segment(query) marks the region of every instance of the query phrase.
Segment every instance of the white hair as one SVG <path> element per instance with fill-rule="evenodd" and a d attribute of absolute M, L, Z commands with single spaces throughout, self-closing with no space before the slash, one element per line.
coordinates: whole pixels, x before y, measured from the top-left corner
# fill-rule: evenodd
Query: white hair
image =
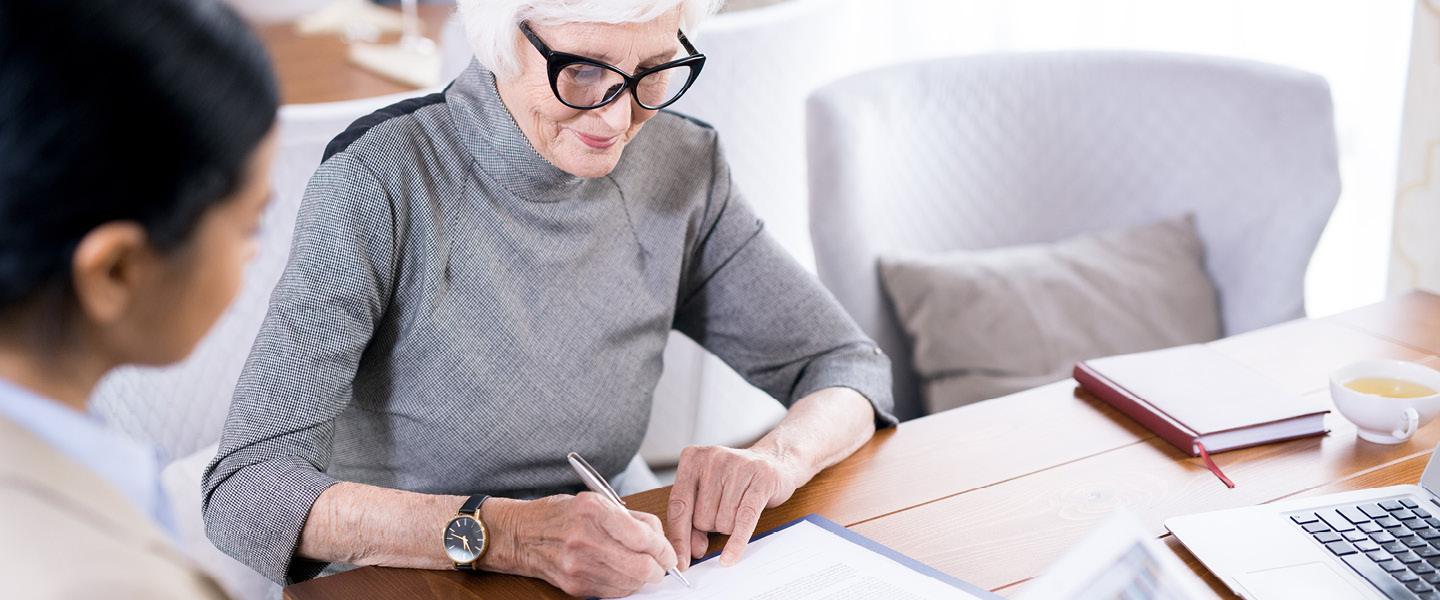
<path fill-rule="evenodd" d="M 680 7 L 680 29 L 690 36 L 707 17 L 716 12 L 724 0 L 458 0 L 458 9 L 463 21 L 467 37 L 478 61 L 498 76 L 504 78 L 513 77 L 521 71 L 521 65 L 517 49 L 517 39 L 522 35 L 517 26 L 522 21 L 544 25 L 552 25 L 581 22 L 592 23 L 635 23 L 653 20 L 676 8 Z"/>

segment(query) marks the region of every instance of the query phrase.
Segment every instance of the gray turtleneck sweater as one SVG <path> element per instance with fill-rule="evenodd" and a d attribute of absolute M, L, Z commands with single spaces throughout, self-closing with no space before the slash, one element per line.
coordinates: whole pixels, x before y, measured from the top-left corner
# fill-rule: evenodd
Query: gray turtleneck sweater
<path fill-rule="evenodd" d="M 302 201 L 288 263 L 238 384 L 217 456 L 203 476 L 204 512 L 209 536 L 219 547 L 279 583 L 313 577 L 327 565 L 292 560 L 300 530 L 319 493 L 340 480 L 428 493 L 530 498 L 582 489 L 564 454 L 576 450 L 607 476 L 619 473 L 636 453 L 644 436 L 669 330 L 687 334 L 785 405 L 824 387 L 852 387 L 874 403 L 879 427 L 893 423 L 888 361 L 827 292 L 770 237 L 732 183 L 713 130 L 703 123 L 663 110 L 642 127 L 609 176 L 578 179 L 552 166 L 532 148 L 498 97 L 491 74 L 473 63 L 445 92 L 391 106 L 357 122 L 331 144 Z"/>

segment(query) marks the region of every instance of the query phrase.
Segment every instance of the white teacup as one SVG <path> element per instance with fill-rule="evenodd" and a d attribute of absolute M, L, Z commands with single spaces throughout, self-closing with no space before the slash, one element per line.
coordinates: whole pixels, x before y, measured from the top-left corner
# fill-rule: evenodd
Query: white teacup
<path fill-rule="evenodd" d="M 1333 372 L 1330 378 L 1331 395 L 1340 414 L 1356 425 L 1361 439 L 1380 444 L 1397 444 L 1409 440 L 1418 428 L 1440 415 L 1440 372 L 1415 363 L 1397 360 L 1379 359 L 1353 363 Z M 1394 379 L 1418 384 L 1436 392 L 1420 397 L 1400 398 L 1362 392 L 1349 388 L 1346 384 L 1361 378 L 1379 378 Z"/>

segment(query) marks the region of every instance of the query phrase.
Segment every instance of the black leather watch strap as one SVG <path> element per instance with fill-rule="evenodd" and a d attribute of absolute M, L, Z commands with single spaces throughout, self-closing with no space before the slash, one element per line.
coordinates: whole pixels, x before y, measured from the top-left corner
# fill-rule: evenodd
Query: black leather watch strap
<path fill-rule="evenodd" d="M 484 494 L 476 494 L 471 496 L 463 503 L 458 512 L 461 514 L 467 514 L 474 515 L 478 521 L 479 516 L 478 512 L 482 504 L 492 496 Z"/>

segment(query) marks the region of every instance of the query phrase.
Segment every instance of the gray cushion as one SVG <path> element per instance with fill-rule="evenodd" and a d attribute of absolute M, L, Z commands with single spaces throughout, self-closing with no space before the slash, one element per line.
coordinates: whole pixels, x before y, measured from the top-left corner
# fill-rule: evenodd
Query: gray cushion
<path fill-rule="evenodd" d="M 1216 289 L 1204 267 L 1204 250 L 1191 214 L 1149 225 L 1080 237 L 1056 243 L 918 255 L 882 256 L 879 260 L 882 281 L 911 344 L 914 367 L 922 378 L 926 407 L 931 413 L 1066 378 L 1075 362 L 1108 355 L 1136 352 L 1217 339 L 1222 334 Z"/>

